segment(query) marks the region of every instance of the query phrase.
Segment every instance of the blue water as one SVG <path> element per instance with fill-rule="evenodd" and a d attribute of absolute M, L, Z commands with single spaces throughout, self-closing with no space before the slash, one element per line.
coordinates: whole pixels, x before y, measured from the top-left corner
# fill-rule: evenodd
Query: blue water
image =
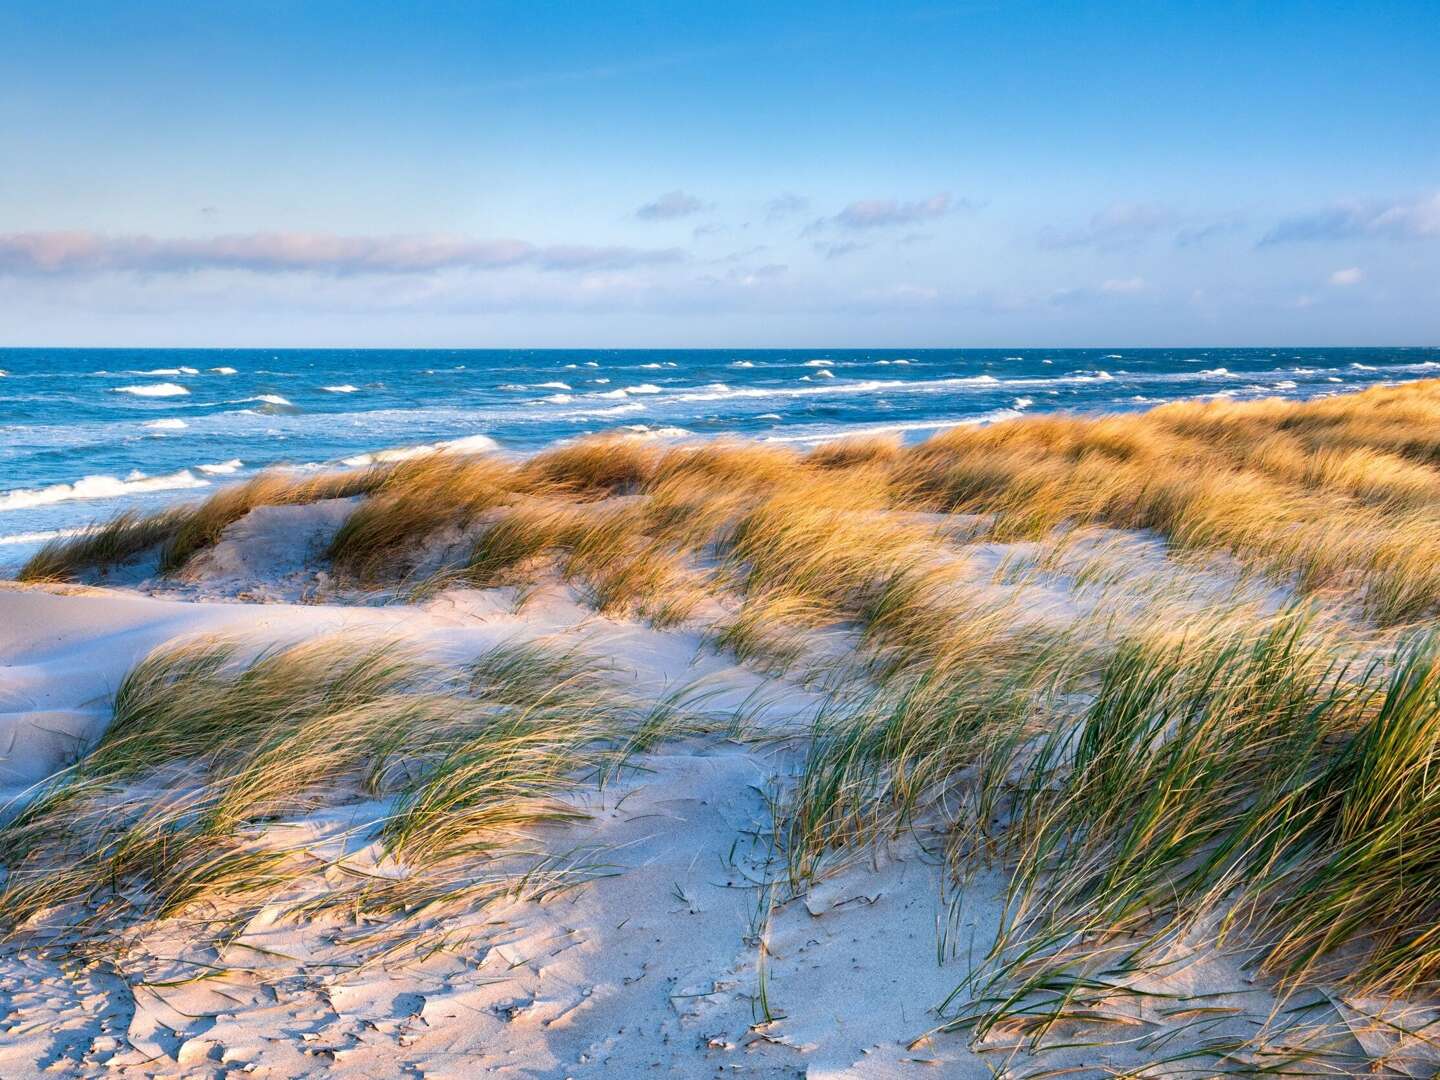
<path fill-rule="evenodd" d="M 895 431 L 915 440 L 945 426 L 1049 411 L 1134 409 L 1169 400 L 1209 396 L 1302 398 L 1440 373 L 1440 349 L 1363 349 L 1049 350 L 1016 348 L 981 350 L 706 350 L 702 351 L 202 350 L 0 349 L 0 570 L 12 570 L 47 536 L 107 517 L 122 507 L 153 508 L 280 463 L 305 469 L 371 460 L 376 452 L 457 440 L 523 453 L 583 434 L 617 428 L 659 437 L 734 435 L 806 444 L 849 431 Z"/>

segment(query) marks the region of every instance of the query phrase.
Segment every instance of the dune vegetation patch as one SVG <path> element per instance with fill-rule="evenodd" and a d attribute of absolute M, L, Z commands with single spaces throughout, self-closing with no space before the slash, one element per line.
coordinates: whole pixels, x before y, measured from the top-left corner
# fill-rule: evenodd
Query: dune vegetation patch
<path fill-rule="evenodd" d="M 935 921 L 937 963 L 958 970 L 941 1000 L 914 1001 L 915 1044 L 961 1034 L 977 1052 L 1068 1070 L 1077 1045 L 1138 1056 L 1165 1075 L 1344 1074 L 1433 1050 L 1440 975 L 1440 667 L 1440 383 L 1424 382 L 1305 402 L 1184 402 L 1130 415 L 1035 417 L 948 431 L 910 447 L 889 439 L 844 440 L 809 452 L 736 441 L 671 447 L 606 435 L 524 459 L 442 454 L 289 485 L 267 477 L 153 518 L 128 517 L 40 552 L 24 577 L 55 581 L 159 545 L 163 566 L 179 567 L 253 506 L 359 495 L 321 560 L 343 588 L 421 598 L 447 588 L 528 590 L 562 581 L 586 614 L 637 620 L 765 675 L 774 694 L 814 695 L 805 723 L 767 729 L 748 716 L 708 729 L 686 724 L 677 693 L 642 708 L 579 658 L 515 645 L 454 670 L 431 668 L 392 644 L 317 642 L 250 656 L 232 642 L 185 643 L 144 660 L 115 695 L 115 718 L 100 743 L 16 808 L 0 832 L 0 914 L 12 932 L 74 905 L 146 919 L 280 901 L 297 911 L 411 911 L 495 890 L 516 838 L 577 813 L 566 795 L 675 733 L 724 735 L 775 755 L 768 787 L 770 874 L 755 889 L 755 1031 L 784 1034 L 784 1004 L 769 985 L 771 916 L 885 849 L 914 844 L 942 880 Z M 368 806 L 362 838 L 318 866 L 313 850 L 261 841 L 274 822 L 314 818 L 339 805 Z M 973 881 L 1003 874 L 991 938 L 957 944 L 953 922 Z M 1189 983 L 1181 974 L 1204 961 L 1231 983 Z M 1394 1009 L 1356 1022 L 1356 1001 Z M 1269 1004 L 1256 1016 L 1236 996 L 1254 993 Z"/>

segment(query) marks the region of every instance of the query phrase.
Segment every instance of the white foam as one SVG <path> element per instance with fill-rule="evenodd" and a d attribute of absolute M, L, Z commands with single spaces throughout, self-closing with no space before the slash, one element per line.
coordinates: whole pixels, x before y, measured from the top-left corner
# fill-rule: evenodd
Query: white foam
<path fill-rule="evenodd" d="M 556 404 L 565 404 L 573 401 L 573 396 L 569 394 L 553 394 L 541 399 L 545 402 Z"/>
<path fill-rule="evenodd" d="M 16 489 L 0 494 L 0 510 L 17 510 L 77 500 L 112 498 L 137 493 L 208 486 L 208 481 L 197 477 L 186 468 L 174 473 L 152 477 L 136 472 L 123 479 L 105 475 L 95 475 L 84 477 L 72 483 L 62 483 L 35 489 Z"/>
<path fill-rule="evenodd" d="M 90 531 L 87 527 L 69 529 L 29 532 L 0 536 L 0 545 L 36 544 L 59 538 L 80 535 Z"/>
<path fill-rule="evenodd" d="M 1034 399 L 1027 397 L 1017 397 L 1013 403 L 1013 407 L 1018 410 L 1026 408 L 1034 404 Z"/>
<path fill-rule="evenodd" d="M 144 397 L 163 397 L 189 395 L 189 390 L 183 386 L 174 383 L 164 382 L 166 383 L 146 384 L 114 388 L 114 392 L 123 393 Z"/>
<path fill-rule="evenodd" d="M 274 394 L 263 394 L 243 400 L 250 401 L 258 401 L 279 406 L 292 406 L 291 402 L 283 396 Z"/>
<path fill-rule="evenodd" d="M 498 444 L 489 436 L 478 434 L 434 443 L 387 449 L 356 455 L 342 459 L 342 464 L 356 467 L 400 461 L 431 453 L 447 453 L 462 454 L 487 452 L 498 449 Z"/>
<path fill-rule="evenodd" d="M 1378 370 L 1375 366 L 1363 364 L 1358 362 L 1354 362 L 1350 366 L 1353 370 L 1372 371 Z"/>
<path fill-rule="evenodd" d="M 229 475 L 239 470 L 244 465 L 240 459 L 232 459 L 226 462 L 199 465 L 197 470 L 207 475 Z"/>
<path fill-rule="evenodd" d="M 748 387 L 733 389 L 717 383 L 722 389 L 703 387 L 696 391 L 679 393 L 669 400 L 680 402 L 710 401 L 755 398 L 776 398 L 869 393 L 879 390 L 902 390 L 908 392 L 936 392 L 961 386 L 992 385 L 1000 381 L 989 375 L 957 377 L 918 382 L 903 380 L 868 380 L 802 387 Z"/>
<path fill-rule="evenodd" d="M 936 430 L 968 426 L 980 426 L 1018 417 L 1022 414 L 1014 409 L 999 409 L 973 417 L 910 422 L 864 427 L 841 428 L 818 433 L 769 436 L 763 441 L 789 443 L 821 443 L 865 436 L 907 432 Z"/>
<path fill-rule="evenodd" d="M 1226 368 L 1222 367 L 1204 370 L 1197 373 L 1200 376 L 1235 377 L 1233 373 Z"/>
<path fill-rule="evenodd" d="M 213 367 L 208 370 L 212 373 L 223 375 L 232 375 L 237 374 L 237 368 L 226 366 L 221 366 L 219 367 Z"/>
<path fill-rule="evenodd" d="M 550 381 L 534 384 L 528 388 L 541 389 L 546 389 L 569 390 L 573 388 L 570 385 L 561 381 Z"/>
<path fill-rule="evenodd" d="M 185 420 L 176 418 L 167 418 L 145 422 L 144 427 L 148 429 L 171 430 L 185 429 L 189 426 Z"/>
<path fill-rule="evenodd" d="M 834 366 L 834 362 L 826 359 L 813 359 L 805 362 L 803 366 L 812 367 L 830 367 Z"/>
<path fill-rule="evenodd" d="M 660 369 L 664 366 L 659 363 L 646 363 L 638 366 L 642 369 Z"/>
<path fill-rule="evenodd" d="M 665 439 L 684 438 L 692 435 L 692 432 L 681 427 L 671 426 L 652 427 L 644 424 L 625 425 L 621 430 L 626 432 L 628 438 L 645 439 Z"/>
<path fill-rule="evenodd" d="M 350 384 L 338 384 L 340 385 L 325 386 L 321 388 L 327 392 L 336 393 L 345 393 L 345 394 L 358 392 L 359 388 Z"/>
<path fill-rule="evenodd" d="M 745 360 L 733 361 L 731 366 L 738 368 L 752 368 L 755 366 L 753 362 Z"/>
<path fill-rule="evenodd" d="M 1274 384 L 1275 389 L 1292 389 L 1296 388 L 1297 384 L 1294 380 L 1282 380 Z"/>

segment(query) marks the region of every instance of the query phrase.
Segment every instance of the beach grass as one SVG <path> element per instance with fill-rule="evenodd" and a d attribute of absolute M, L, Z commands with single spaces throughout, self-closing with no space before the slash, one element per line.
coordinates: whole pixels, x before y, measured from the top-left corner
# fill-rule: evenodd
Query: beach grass
<path fill-rule="evenodd" d="M 1104 1026 L 1188 949 L 1237 956 L 1279 995 L 1315 985 L 1406 999 L 1440 992 L 1440 673 L 1440 382 L 1420 382 L 1305 402 L 1184 402 L 1128 415 L 1035 417 L 948 431 L 909 448 L 891 439 L 848 439 L 809 452 L 732 442 L 670 447 L 605 435 L 519 461 L 439 455 L 340 477 L 254 481 L 162 518 L 130 518 L 45 548 L 25 570 L 29 580 L 58 580 L 159 545 L 164 565 L 176 567 L 254 505 L 360 495 L 325 558 L 357 588 L 404 578 L 437 534 L 458 555 L 437 580 L 477 588 L 561 581 L 601 614 L 696 630 L 706 647 L 824 696 L 774 817 L 775 841 L 791 893 L 801 893 L 875 843 L 923 834 L 956 889 L 982 867 L 1003 867 L 1007 882 L 998 931 L 936 1014 L 942 1030 L 1021 1037 L 1032 1051 L 1084 1023 Z M 294 852 L 254 844 L 260 823 L 314 812 L 342 796 L 384 801 L 373 842 L 421 879 L 494 852 L 539 823 L 574 819 L 565 791 L 685 724 L 649 722 L 583 658 L 516 646 L 479 659 L 467 672 L 436 673 L 402 650 L 322 642 L 247 656 L 231 641 L 168 649 L 139 665 L 116 694 L 114 722 L 98 745 L 11 816 L 0 836 L 8 866 L 0 912 L 14 926 L 56 906 L 142 880 L 150 916 L 248 891 L 268 895 L 314 868 Z M 1279 1070 L 1258 1036 L 1213 1042 L 1194 1068 Z"/>

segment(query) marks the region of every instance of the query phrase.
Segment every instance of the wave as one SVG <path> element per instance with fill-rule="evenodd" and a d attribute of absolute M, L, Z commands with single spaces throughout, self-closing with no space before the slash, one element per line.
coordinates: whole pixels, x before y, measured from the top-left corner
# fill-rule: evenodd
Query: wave
<path fill-rule="evenodd" d="M 130 370 L 124 373 L 131 375 L 150 376 L 171 376 L 200 374 L 197 368 L 186 366 L 166 368 L 159 368 L 147 370 Z"/>
<path fill-rule="evenodd" d="M 243 467 L 243 462 L 238 459 L 232 459 L 226 462 L 200 465 L 197 467 L 200 472 L 207 475 L 231 475 Z"/>
<path fill-rule="evenodd" d="M 113 388 L 113 392 L 130 394 L 135 396 L 148 397 L 163 397 L 189 395 L 189 390 L 183 386 L 174 383 L 164 382 L 166 383 L 146 384 Z"/>
<path fill-rule="evenodd" d="M 769 436 L 762 441 L 788 443 L 820 443 L 850 438 L 916 431 L 933 431 L 957 427 L 979 426 L 1019 417 L 1023 414 L 1016 409 L 1002 408 L 972 417 L 906 422 L 883 425 L 848 427 L 801 434 Z"/>
<path fill-rule="evenodd" d="M 804 362 L 803 366 L 812 367 L 833 367 L 835 362 L 825 359 L 813 359 Z"/>
<path fill-rule="evenodd" d="M 188 469 L 181 469 L 174 473 L 152 477 L 136 471 L 123 479 L 106 475 L 86 476 L 72 483 L 62 483 L 34 489 L 16 489 L 0 494 L 0 511 L 24 509 L 76 500 L 102 499 L 147 492 L 204 487 L 210 482 L 196 476 Z"/>
<path fill-rule="evenodd" d="M 341 384 L 337 385 L 325 386 L 321 388 L 328 392 L 345 394 L 358 392 L 359 388 L 350 384 Z"/>
<path fill-rule="evenodd" d="M 672 439 L 688 437 L 694 435 L 691 431 L 682 427 L 674 426 L 666 426 L 654 427 L 644 424 L 624 425 L 620 430 L 629 434 L 625 437 L 639 439 Z"/>
<path fill-rule="evenodd" d="M 186 429 L 189 425 L 185 420 L 176 418 L 167 418 L 145 422 L 144 427 L 148 429 L 171 430 Z"/>
<path fill-rule="evenodd" d="M 744 360 L 737 361 L 734 361 L 730 366 L 737 368 L 752 368 L 755 366 L 753 362 Z"/>
<path fill-rule="evenodd" d="M 212 373 L 222 375 L 232 375 L 237 374 L 237 368 L 226 366 L 220 366 L 207 369 Z"/>
<path fill-rule="evenodd" d="M 281 395 L 273 394 L 262 394 L 242 400 L 247 401 L 256 401 L 272 405 L 281 406 L 292 406 L 293 403 Z"/>
<path fill-rule="evenodd" d="M 42 531 L 28 532 L 5 535 L 0 535 L 0 545 L 37 544 L 60 538 L 81 535 L 92 530 L 88 528 L 71 528 Z"/>
<path fill-rule="evenodd" d="M 341 464 L 356 467 L 400 461 L 431 453 L 452 453 L 461 454 L 491 452 L 500 448 L 495 440 L 486 435 L 478 434 L 439 442 L 387 449 L 355 455 L 342 459 Z"/>
<path fill-rule="evenodd" d="M 678 393 L 664 400 L 668 402 L 689 402 L 743 399 L 868 393 L 878 390 L 904 390 L 914 392 L 932 392 L 961 386 L 994 385 L 1000 383 L 994 376 L 982 375 L 922 381 L 876 379 L 806 387 L 763 387 L 725 388 L 721 391 L 703 387 L 699 391 Z"/>

